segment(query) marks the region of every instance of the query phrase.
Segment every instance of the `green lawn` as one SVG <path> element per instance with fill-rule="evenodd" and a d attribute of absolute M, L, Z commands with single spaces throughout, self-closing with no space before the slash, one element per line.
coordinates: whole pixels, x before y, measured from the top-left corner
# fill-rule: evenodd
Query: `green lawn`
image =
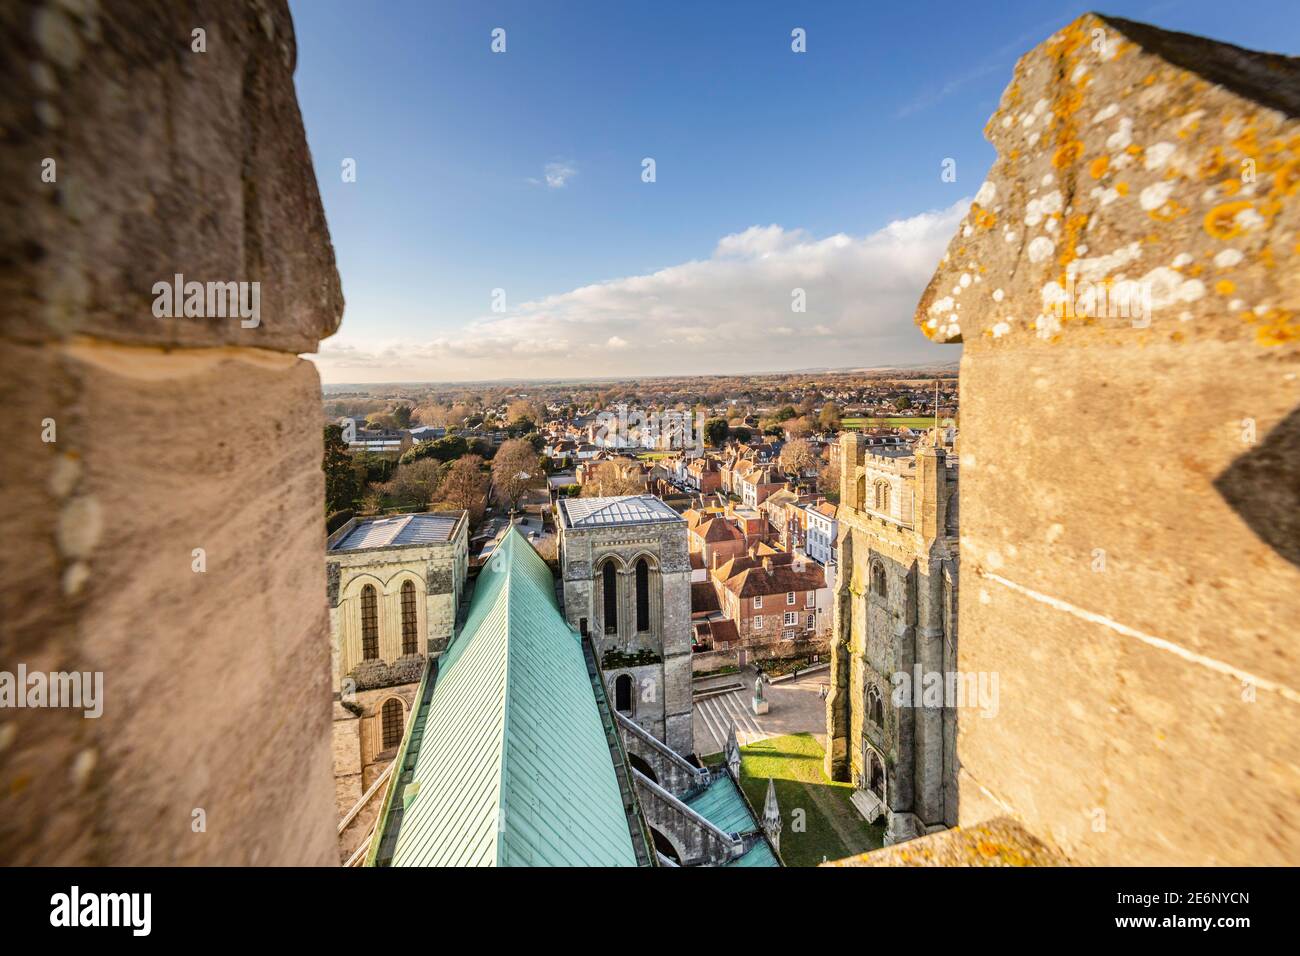
<path fill-rule="evenodd" d="M 769 777 L 775 781 L 777 799 L 783 821 L 780 843 L 782 856 L 786 864 L 793 867 L 811 866 L 878 848 L 882 845 L 884 825 L 868 825 L 850 802 L 852 784 L 828 781 L 823 771 L 823 751 L 812 734 L 799 734 L 765 739 L 742 747 L 742 786 L 752 806 L 761 816 Z"/>
<path fill-rule="evenodd" d="M 923 416 L 921 417 L 908 417 L 874 418 L 858 417 L 844 418 L 841 422 L 841 428 L 848 430 L 858 430 L 868 427 L 899 427 L 918 428 L 933 427 L 934 421 L 933 416 Z M 941 418 L 941 424 L 945 421 Z"/>

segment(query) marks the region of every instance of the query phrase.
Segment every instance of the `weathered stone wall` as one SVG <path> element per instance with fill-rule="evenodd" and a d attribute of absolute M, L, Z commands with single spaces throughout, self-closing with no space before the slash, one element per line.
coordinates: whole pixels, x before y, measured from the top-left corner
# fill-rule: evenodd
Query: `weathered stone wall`
<path fill-rule="evenodd" d="M 1022 58 L 987 131 L 1000 155 L 919 306 L 918 321 L 935 339 L 964 342 L 961 370 L 962 561 L 968 581 L 960 608 L 960 667 L 1001 675 L 998 716 L 960 721 L 961 824 L 1010 813 L 1077 862 L 1093 864 L 1295 864 L 1300 861 L 1300 671 L 1295 633 L 1300 614 L 1300 413 L 1300 62 L 1117 20 L 1086 15 Z M 1115 285 L 1135 279 L 1150 293 L 1150 309 L 1139 316 L 1056 307 L 1072 280 Z"/>
<path fill-rule="evenodd" d="M 0 523 L 8 532 L 0 557 L 0 669 L 101 671 L 104 677 L 103 717 L 52 709 L 0 711 L 0 862 L 23 864 L 322 864 L 336 861 L 331 760 L 321 449 L 319 382 L 313 366 L 297 358 L 338 327 L 343 300 L 293 89 L 294 38 L 284 1 L 228 3 L 57 4 L 17 1 L 0 6 L 0 124 L 7 138 L 0 157 L 0 399 L 12 424 L 0 482 Z M 239 318 L 155 318 L 153 285 L 178 273 L 195 282 L 260 282 L 260 323 L 244 328 Z M 207 53 L 191 51 L 193 29 L 206 29 Z"/>

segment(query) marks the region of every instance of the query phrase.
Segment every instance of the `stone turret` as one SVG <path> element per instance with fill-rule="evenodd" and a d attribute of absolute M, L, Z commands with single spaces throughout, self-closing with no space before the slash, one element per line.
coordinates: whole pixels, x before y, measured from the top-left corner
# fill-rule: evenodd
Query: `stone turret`
<path fill-rule="evenodd" d="M 856 469 L 862 458 L 864 445 L 864 439 L 860 432 L 846 431 L 841 434 L 839 443 L 841 457 L 840 480 L 840 501 L 853 508 L 862 509 L 863 502 L 857 492 Z"/>
<path fill-rule="evenodd" d="M 783 825 L 777 801 L 773 778 L 769 778 L 764 804 L 763 815 L 763 828 L 774 849 L 779 853 L 780 849 L 780 838 Z"/>
<path fill-rule="evenodd" d="M 941 436 L 934 430 L 927 435 L 929 440 L 918 443 L 914 450 L 916 467 L 915 476 L 915 505 L 913 519 L 917 533 L 923 541 L 942 537 L 945 525 L 948 484 L 946 462 L 947 454 L 943 446 Z"/>

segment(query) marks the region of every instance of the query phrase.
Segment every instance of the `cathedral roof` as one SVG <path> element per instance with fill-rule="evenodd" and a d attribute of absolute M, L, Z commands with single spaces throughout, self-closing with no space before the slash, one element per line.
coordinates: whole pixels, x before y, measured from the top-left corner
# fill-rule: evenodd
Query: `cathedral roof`
<path fill-rule="evenodd" d="M 401 767 L 414 767 L 411 777 L 392 798 L 403 805 L 385 819 L 386 828 L 398 827 L 390 864 L 399 866 L 635 866 L 637 859 L 611 752 L 582 647 L 557 605 L 553 575 L 543 560 L 514 528 L 510 530 L 480 573 L 464 626 L 437 665 L 432 692 L 425 693 L 412 719 L 405 750 L 398 755 Z"/>

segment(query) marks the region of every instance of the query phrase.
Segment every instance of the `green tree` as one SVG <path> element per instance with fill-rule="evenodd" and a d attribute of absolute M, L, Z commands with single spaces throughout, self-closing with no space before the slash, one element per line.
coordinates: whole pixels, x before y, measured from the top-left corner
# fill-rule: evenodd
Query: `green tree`
<path fill-rule="evenodd" d="M 720 447 L 727 439 L 730 431 L 727 421 L 722 418 L 711 418 L 704 423 L 704 438 L 707 445 L 714 447 Z"/>
<path fill-rule="evenodd" d="M 821 409 L 818 415 L 818 422 L 823 431 L 830 432 L 839 430 L 841 422 L 841 413 L 839 407 L 833 402 L 827 402 Z"/>
<path fill-rule="evenodd" d="M 325 514 L 351 509 L 361 489 L 347 445 L 342 441 L 342 428 L 337 425 L 327 425 L 324 429 L 324 444 L 323 469 L 325 476 Z"/>
<path fill-rule="evenodd" d="M 468 444 L 464 438 L 456 435 L 449 435 L 442 438 L 426 442 L 422 442 L 405 451 L 400 459 L 402 464 L 407 464 L 426 458 L 432 458 L 442 462 L 454 461 L 469 452 Z"/>

